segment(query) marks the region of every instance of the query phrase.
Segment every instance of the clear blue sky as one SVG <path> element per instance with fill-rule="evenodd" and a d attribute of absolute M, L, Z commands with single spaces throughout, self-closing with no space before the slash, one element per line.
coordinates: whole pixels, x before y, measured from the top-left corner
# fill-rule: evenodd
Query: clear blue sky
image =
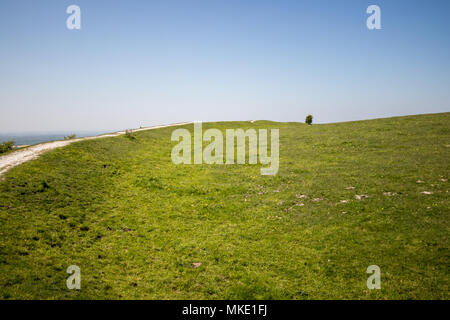
<path fill-rule="evenodd" d="M 264 0 L 160 0 L 94 0 L 42 0 L 38 1 L 1 0 L 0 8 L 0 131 L 109 130 L 183 121 L 200 120 L 204 121 L 266 119 L 281 121 L 303 121 L 308 112 L 313 114 L 316 122 L 332 122 L 421 113 L 450 112 L 450 1 L 312 0 L 308 1 Z M 366 9 L 372 3 L 381 7 L 382 30 L 369 31 L 366 27 Z M 66 9 L 71 3 L 81 7 L 82 30 L 67 30 L 66 25 Z"/>

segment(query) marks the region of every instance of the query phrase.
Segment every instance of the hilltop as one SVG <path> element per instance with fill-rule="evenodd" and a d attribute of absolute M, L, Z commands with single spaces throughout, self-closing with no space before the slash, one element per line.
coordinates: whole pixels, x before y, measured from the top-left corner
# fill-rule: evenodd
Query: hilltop
<path fill-rule="evenodd" d="M 450 113 L 307 126 L 301 123 L 282 123 L 266 121 L 203 123 L 204 129 L 217 128 L 223 132 L 230 128 L 279 129 L 279 170 L 276 176 L 260 175 L 261 165 L 175 165 L 171 159 L 173 128 L 163 128 L 119 136 L 79 141 L 43 154 L 38 158 L 10 169 L 0 183 L 0 299 L 83 299 L 87 298 L 154 299 L 448 299 L 449 225 Z M 81 268 L 82 290 L 68 290 L 66 268 L 75 264 Z M 381 269 L 381 290 L 368 290 L 366 268 L 377 264 Z M 193 124 L 180 126 L 193 132 Z"/>

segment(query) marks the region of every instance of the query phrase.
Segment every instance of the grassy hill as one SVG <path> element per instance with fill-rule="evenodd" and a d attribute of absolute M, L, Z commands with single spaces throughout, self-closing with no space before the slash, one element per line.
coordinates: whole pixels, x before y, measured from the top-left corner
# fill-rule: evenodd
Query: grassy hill
<path fill-rule="evenodd" d="M 8 172 L 0 185 L 0 298 L 83 299 L 87 298 L 208 299 L 449 299 L 449 225 L 450 113 L 309 126 L 299 123 L 278 123 L 269 121 L 208 123 L 203 128 L 280 128 L 280 168 L 277 176 L 260 176 L 261 165 L 173 165 L 170 156 L 174 142 L 169 141 L 173 127 L 135 133 L 135 140 L 125 136 L 79 142 L 47 153 Z M 77 264 L 81 269 L 82 290 L 68 290 L 66 267 Z M 368 265 L 378 265 L 381 269 L 381 290 L 367 290 Z M 354 195 L 368 195 L 359 201 Z"/>

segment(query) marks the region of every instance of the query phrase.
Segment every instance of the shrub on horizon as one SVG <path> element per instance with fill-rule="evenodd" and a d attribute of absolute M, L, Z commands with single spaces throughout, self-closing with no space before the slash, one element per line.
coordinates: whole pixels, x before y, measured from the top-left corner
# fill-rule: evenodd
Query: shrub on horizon
<path fill-rule="evenodd" d="M 137 138 L 133 135 L 133 131 L 131 129 L 127 129 L 126 131 L 125 129 L 125 137 L 130 138 L 128 139 L 133 140 Z"/>
<path fill-rule="evenodd" d="M 313 117 L 312 115 L 308 115 L 305 120 L 305 123 L 309 125 L 312 125 Z"/>
<path fill-rule="evenodd" d="M 64 139 L 65 140 L 71 140 L 76 138 L 76 134 L 70 134 L 72 135 L 65 136 Z"/>
<path fill-rule="evenodd" d="M 0 143 L 0 154 L 1 154 L 14 149 L 14 146 L 15 142 L 13 141 L 7 141 Z"/>

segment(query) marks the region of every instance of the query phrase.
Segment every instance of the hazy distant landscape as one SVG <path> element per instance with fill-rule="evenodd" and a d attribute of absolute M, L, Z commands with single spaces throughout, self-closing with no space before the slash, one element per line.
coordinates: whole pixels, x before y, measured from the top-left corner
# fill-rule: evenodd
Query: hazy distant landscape
<path fill-rule="evenodd" d="M 44 142 L 59 140 L 63 140 L 67 136 L 75 133 L 77 137 L 82 137 L 93 136 L 101 134 L 106 132 L 94 131 L 67 131 L 65 132 L 39 132 L 5 133 L 0 133 L 0 141 L 14 141 L 16 146 L 27 145 L 31 145 Z"/>

